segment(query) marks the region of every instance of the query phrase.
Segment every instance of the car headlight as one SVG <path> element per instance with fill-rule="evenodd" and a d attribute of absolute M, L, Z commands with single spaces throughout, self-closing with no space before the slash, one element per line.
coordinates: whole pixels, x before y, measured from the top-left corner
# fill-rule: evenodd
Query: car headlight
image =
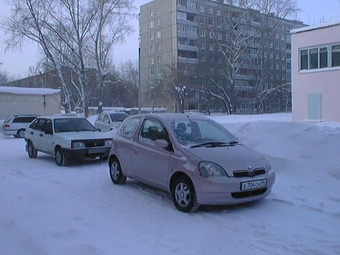
<path fill-rule="evenodd" d="M 84 148 L 85 146 L 86 145 L 82 142 L 72 142 L 72 148 L 75 149 Z"/>
<path fill-rule="evenodd" d="M 107 146 L 111 147 L 112 145 L 112 140 L 111 139 L 109 140 L 105 140 L 105 146 Z"/>
<path fill-rule="evenodd" d="M 224 169 L 218 165 L 214 163 L 205 161 L 203 161 L 199 163 L 199 169 L 198 167 L 201 176 L 204 177 L 214 177 L 227 176 L 227 175 Z"/>

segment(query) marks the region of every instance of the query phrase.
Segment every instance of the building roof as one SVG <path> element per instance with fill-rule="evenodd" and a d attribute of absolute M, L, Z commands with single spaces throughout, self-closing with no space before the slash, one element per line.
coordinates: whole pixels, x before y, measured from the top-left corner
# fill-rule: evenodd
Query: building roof
<path fill-rule="evenodd" d="M 309 31 L 325 28 L 336 26 L 340 26 L 340 21 L 336 21 L 331 22 L 323 23 L 320 24 L 308 26 L 295 29 L 291 30 L 291 32 L 289 33 L 294 34 Z"/>
<path fill-rule="evenodd" d="M 24 94 L 27 95 L 45 95 L 56 94 L 60 93 L 60 89 L 41 88 L 36 88 L 20 87 L 16 87 L 0 86 L 0 93 L 21 94 L 20 95 Z"/>

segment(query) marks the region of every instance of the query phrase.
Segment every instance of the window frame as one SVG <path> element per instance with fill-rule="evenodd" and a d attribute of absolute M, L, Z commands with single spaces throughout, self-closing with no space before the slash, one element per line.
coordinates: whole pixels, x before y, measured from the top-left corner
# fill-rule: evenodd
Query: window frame
<path fill-rule="evenodd" d="M 338 43 L 326 44 L 300 48 L 298 52 L 299 52 L 298 58 L 299 62 L 299 71 L 314 71 L 318 70 L 327 69 L 340 68 L 340 42 L 336 42 Z M 335 51 L 334 48 L 338 48 Z M 334 63 L 336 60 L 336 64 Z"/>

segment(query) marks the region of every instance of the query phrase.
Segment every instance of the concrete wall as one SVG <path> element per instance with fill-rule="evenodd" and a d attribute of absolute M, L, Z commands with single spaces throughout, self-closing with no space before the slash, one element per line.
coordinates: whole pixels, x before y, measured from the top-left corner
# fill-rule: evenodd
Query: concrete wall
<path fill-rule="evenodd" d="M 16 94 L 10 93 L 0 92 L 0 119 L 2 120 L 8 117 L 13 114 L 35 114 L 44 115 L 60 113 L 61 100 L 60 96 L 60 92 L 56 93 L 43 95 L 39 94 Z"/>

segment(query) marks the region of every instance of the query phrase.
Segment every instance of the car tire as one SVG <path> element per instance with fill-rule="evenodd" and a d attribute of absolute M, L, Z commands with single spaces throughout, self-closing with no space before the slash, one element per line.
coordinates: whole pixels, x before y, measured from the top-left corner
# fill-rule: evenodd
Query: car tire
<path fill-rule="evenodd" d="M 14 137 L 20 138 L 24 138 L 25 136 L 25 129 L 19 129 L 17 132 L 16 136 Z"/>
<path fill-rule="evenodd" d="M 109 167 L 110 177 L 113 183 L 116 184 L 123 184 L 125 183 L 127 178 L 122 172 L 121 166 L 119 160 L 116 158 L 112 158 L 114 159 L 110 160 Z"/>
<path fill-rule="evenodd" d="M 66 166 L 68 164 L 68 160 L 62 148 L 60 147 L 59 147 L 55 149 L 55 161 L 58 166 Z"/>
<path fill-rule="evenodd" d="M 181 176 L 181 177 L 175 179 L 172 185 L 171 186 L 171 193 L 173 202 L 175 206 L 179 211 L 184 212 L 194 212 L 198 210 L 200 205 L 199 205 L 197 201 L 195 189 L 193 184 L 189 178 L 185 176 Z"/>
<path fill-rule="evenodd" d="M 27 146 L 27 151 L 29 158 L 37 158 L 37 154 L 38 152 L 35 148 L 32 142 L 30 141 L 28 141 Z"/>

